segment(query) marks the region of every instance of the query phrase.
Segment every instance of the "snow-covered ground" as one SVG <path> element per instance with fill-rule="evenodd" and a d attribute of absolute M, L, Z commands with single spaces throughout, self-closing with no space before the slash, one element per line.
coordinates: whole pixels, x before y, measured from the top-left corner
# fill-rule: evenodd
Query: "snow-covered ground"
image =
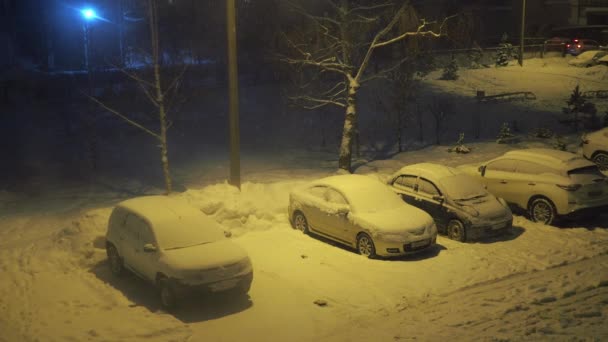
<path fill-rule="evenodd" d="M 315 178 L 332 174 L 336 171 L 335 154 L 295 150 L 288 153 L 259 155 L 243 159 L 244 183 L 240 192 L 220 179 L 227 174 L 226 163 L 197 163 L 175 172 L 189 189 L 177 195 L 208 214 L 233 233 L 233 240 L 249 252 L 254 268 L 254 281 L 247 300 L 226 297 L 194 298 L 173 313 L 162 312 L 154 289 L 133 276 L 113 278 L 106 261 L 103 238 L 112 204 L 135 194 L 156 193 L 157 189 L 118 180 L 105 180 L 89 187 L 66 184 L 45 187 L 46 191 L 36 195 L 0 191 L 0 341 L 309 341 L 496 340 L 608 340 L 608 212 L 583 222 L 566 222 L 558 227 L 539 225 L 515 215 L 513 230 L 508 235 L 474 243 L 459 243 L 440 236 L 436 250 L 396 260 L 368 260 L 347 249 L 320 238 L 303 235 L 289 226 L 286 212 L 289 190 Z M 532 90 L 539 100 L 517 104 L 523 113 L 558 111 L 573 86 L 573 79 L 608 89 L 607 69 L 579 69 L 568 67 L 564 59 L 529 61 L 523 69 L 514 66 L 501 69 L 461 70 L 461 78 L 456 82 L 435 81 L 432 74 L 426 83 L 431 87 L 463 96 L 482 88 L 489 92 Z M 551 145 L 551 141 L 524 137 L 519 145 L 499 145 L 492 141 L 467 143 L 473 152 L 465 155 L 448 154 L 446 146 L 433 146 L 397 154 L 386 160 L 360 158 L 356 172 L 382 178 L 404 165 L 424 161 L 435 162 L 453 166 L 490 159 L 509 149 Z M 570 150 L 578 150 L 578 137 L 570 136 Z M 326 301 L 326 306 L 315 305 L 316 300 Z"/>

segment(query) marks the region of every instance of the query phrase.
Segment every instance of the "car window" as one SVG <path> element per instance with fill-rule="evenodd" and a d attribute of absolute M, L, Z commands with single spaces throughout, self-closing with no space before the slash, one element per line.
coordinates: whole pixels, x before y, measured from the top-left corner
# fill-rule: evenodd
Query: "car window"
<path fill-rule="evenodd" d="M 142 246 L 146 244 L 155 244 L 155 241 L 154 236 L 151 229 L 148 224 L 144 221 L 141 222 L 143 223 L 138 226 L 139 230 L 139 240 Z"/>
<path fill-rule="evenodd" d="M 418 192 L 422 194 L 429 195 L 429 196 L 440 195 L 440 193 L 436 186 L 431 182 L 425 179 L 421 178 L 419 180 L 419 185 Z"/>
<path fill-rule="evenodd" d="M 494 171 L 513 172 L 515 171 L 515 167 L 516 161 L 512 159 L 500 159 L 489 163 L 486 167 L 486 172 L 489 171 Z"/>
<path fill-rule="evenodd" d="M 325 199 L 325 193 L 327 189 L 327 187 L 323 186 L 315 186 L 308 189 L 308 193 L 312 195 L 321 199 Z"/>
<path fill-rule="evenodd" d="M 417 180 L 417 176 L 407 175 L 403 175 L 401 176 L 400 176 L 395 180 L 394 185 L 398 187 L 399 188 L 403 188 L 413 190 L 417 189 L 416 188 Z"/>
<path fill-rule="evenodd" d="M 141 227 L 146 224 L 144 220 L 137 216 L 137 215 L 130 213 L 127 217 L 125 223 L 125 231 L 131 239 L 135 240 L 139 240 L 140 238 L 140 232 L 142 229 Z"/>
<path fill-rule="evenodd" d="M 348 203 L 342 194 L 341 194 L 337 191 L 333 189 L 328 188 L 326 192 L 325 193 L 325 200 L 328 202 L 338 204 L 342 204 L 347 205 Z"/>
<path fill-rule="evenodd" d="M 523 161 L 519 160 L 516 165 L 516 172 L 518 173 L 538 175 L 547 173 L 560 175 L 558 170 L 536 163 L 527 161 Z"/>
<path fill-rule="evenodd" d="M 120 229 L 124 229 L 123 226 L 124 226 L 127 212 L 123 209 L 119 207 L 116 207 L 112 212 L 111 216 L 110 217 L 110 226 L 114 228 Z"/>

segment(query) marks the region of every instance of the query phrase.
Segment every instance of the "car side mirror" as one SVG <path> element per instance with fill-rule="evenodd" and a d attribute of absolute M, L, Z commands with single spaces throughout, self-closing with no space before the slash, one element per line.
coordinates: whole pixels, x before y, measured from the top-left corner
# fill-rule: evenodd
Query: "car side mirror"
<path fill-rule="evenodd" d="M 232 233 L 229 231 L 224 231 L 224 235 L 227 239 L 228 238 L 232 237 Z"/>
<path fill-rule="evenodd" d="M 349 206 L 340 206 L 337 210 L 338 215 L 345 216 L 349 213 L 350 209 Z"/>
<path fill-rule="evenodd" d="M 479 166 L 478 170 L 481 175 L 481 176 L 485 176 L 486 166 L 484 165 L 480 165 L 482 166 Z"/>
<path fill-rule="evenodd" d="M 149 253 L 156 252 L 157 250 L 156 246 L 153 245 L 153 244 L 147 243 L 149 244 L 145 244 L 143 247 L 144 252 Z"/>

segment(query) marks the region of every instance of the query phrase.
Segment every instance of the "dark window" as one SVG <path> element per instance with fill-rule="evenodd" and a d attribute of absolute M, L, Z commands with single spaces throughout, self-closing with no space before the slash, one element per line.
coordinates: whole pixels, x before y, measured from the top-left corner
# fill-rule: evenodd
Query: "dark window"
<path fill-rule="evenodd" d="M 419 180 L 419 185 L 418 192 L 422 194 L 431 196 L 440 195 L 440 193 L 436 186 L 431 182 L 425 179 L 420 178 L 422 179 Z"/>

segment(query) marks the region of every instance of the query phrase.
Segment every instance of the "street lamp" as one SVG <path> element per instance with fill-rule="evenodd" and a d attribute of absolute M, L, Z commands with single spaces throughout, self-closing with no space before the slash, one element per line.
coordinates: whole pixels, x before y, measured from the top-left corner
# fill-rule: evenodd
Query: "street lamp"
<path fill-rule="evenodd" d="M 90 22 L 98 18 L 96 13 L 94 9 L 90 8 L 86 8 L 79 10 L 83 18 L 83 25 L 84 47 L 84 55 L 85 69 L 89 72 L 89 22 Z"/>

